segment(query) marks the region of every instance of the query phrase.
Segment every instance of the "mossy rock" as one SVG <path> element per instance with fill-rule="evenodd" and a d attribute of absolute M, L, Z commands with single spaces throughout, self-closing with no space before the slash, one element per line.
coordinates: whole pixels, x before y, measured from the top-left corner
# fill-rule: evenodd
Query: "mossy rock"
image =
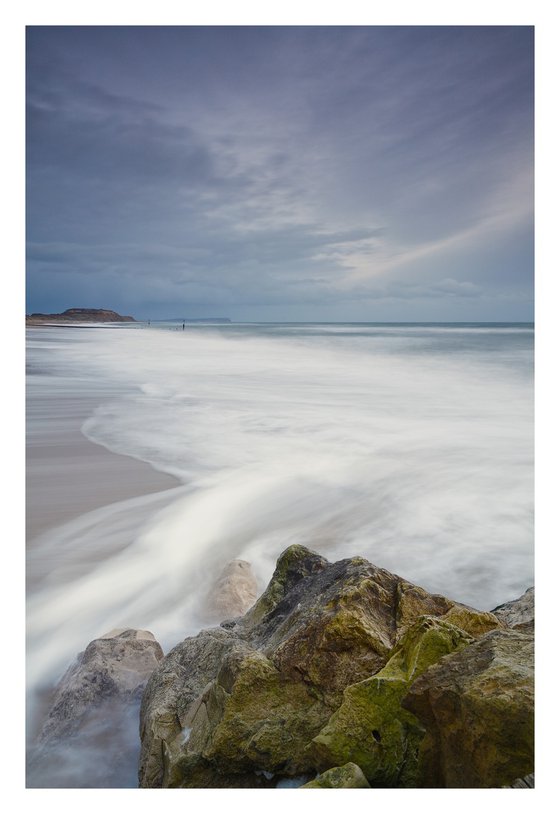
<path fill-rule="evenodd" d="M 468 648 L 445 657 L 424 672 L 411 686 L 403 702 L 405 709 L 417 716 L 426 731 L 419 755 L 419 785 L 426 787 L 485 788 L 505 786 L 534 771 L 534 641 L 532 636 L 512 630 L 495 630 L 485 635 Z"/>
<path fill-rule="evenodd" d="M 182 745 L 176 740 L 168 758 L 169 767 L 166 775 L 170 786 L 191 786 L 200 782 L 200 762 L 194 762 L 197 756 L 202 758 L 204 766 L 210 767 L 224 778 L 238 779 L 243 775 L 257 772 L 287 776 L 302 774 L 309 770 L 309 763 L 302 760 L 305 746 L 327 721 L 331 711 L 303 682 L 294 683 L 279 672 L 262 653 L 239 650 L 228 654 L 216 680 L 210 683 L 200 698 L 192 707 L 186 723 L 189 733 L 188 741 Z"/>
<path fill-rule="evenodd" d="M 371 788 L 360 767 L 353 763 L 349 762 L 343 766 L 330 769 L 323 773 L 313 780 L 301 787 L 302 788 Z"/>
<path fill-rule="evenodd" d="M 473 637 L 459 627 L 441 618 L 424 615 L 418 618 L 401 636 L 397 644 L 393 649 L 385 666 L 377 675 L 389 678 L 393 677 L 403 679 L 409 683 L 413 681 L 430 666 L 446 655 L 464 647 L 473 642 Z"/>
<path fill-rule="evenodd" d="M 472 642 L 473 638 L 454 626 L 433 617 L 423 616 L 406 631 L 392 653 L 385 667 L 374 676 L 350 686 L 345 690 L 343 702 L 320 733 L 311 742 L 309 752 L 317 769 L 321 770 L 351 761 L 358 765 L 373 786 L 416 786 L 418 749 L 424 733 L 415 716 L 400 706 L 412 681 L 431 665 L 445 655 Z"/>
<path fill-rule="evenodd" d="M 358 678 L 370 675 L 378 670 L 386 661 L 391 649 L 379 629 L 368 623 L 367 616 L 358 608 L 339 608 L 319 614 L 303 628 L 297 629 L 278 646 L 270 657 L 279 670 L 296 681 L 303 681 L 314 688 L 333 709 L 339 705 L 344 689 Z"/>
<path fill-rule="evenodd" d="M 396 588 L 396 596 L 395 619 L 398 630 L 402 631 L 415 622 L 419 617 L 424 615 L 441 616 L 451 609 L 454 603 L 446 597 L 428 593 L 425 589 L 399 578 Z"/>
<path fill-rule="evenodd" d="M 473 636 L 473 637 L 478 638 L 494 629 L 503 628 L 502 622 L 491 612 L 478 611 L 467 606 L 456 604 L 440 618 L 452 624 Z"/>
<path fill-rule="evenodd" d="M 187 752 L 180 756 L 178 760 L 174 763 L 170 773 L 165 776 L 164 787 L 169 788 L 211 789 L 230 788 L 250 789 L 257 788 L 275 788 L 278 779 L 267 773 L 250 771 L 234 774 L 230 773 L 222 774 L 214 765 L 197 754 Z"/>
<path fill-rule="evenodd" d="M 442 596 L 434 595 L 357 556 L 333 563 L 297 544 L 282 553 L 266 592 L 245 615 L 182 642 L 167 655 L 152 675 L 142 701 L 140 779 L 141 787 L 172 786 L 215 787 L 254 783 L 257 787 L 271 773 L 288 779 L 343 765 L 350 761 L 366 766 L 377 785 L 413 785 L 415 744 L 422 731 L 412 713 L 401 708 L 400 702 L 414 678 L 443 655 L 499 623 L 494 616 L 461 606 Z M 330 743 L 309 745 L 319 734 Z"/>
<path fill-rule="evenodd" d="M 499 619 L 492 613 L 481 611 L 462 604 L 456 603 L 444 596 L 429 593 L 420 587 L 409 583 L 404 580 L 400 580 L 397 587 L 396 618 L 397 627 L 400 633 L 417 620 L 420 616 L 427 615 L 435 616 L 452 624 L 476 638 L 487 633 L 492 630 L 503 626 Z"/>

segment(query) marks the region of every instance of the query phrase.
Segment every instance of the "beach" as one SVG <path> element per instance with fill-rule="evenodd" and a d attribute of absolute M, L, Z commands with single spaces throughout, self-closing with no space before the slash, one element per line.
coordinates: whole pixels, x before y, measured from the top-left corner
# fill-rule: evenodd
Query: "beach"
<path fill-rule="evenodd" d="M 136 328 L 30 329 L 28 333 L 27 636 L 28 708 L 32 731 L 42 697 L 90 641 L 115 628 L 150 629 L 165 651 L 216 622 L 206 610 L 209 593 L 226 564 L 237 558 L 250 563 L 260 592 L 268 584 L 278 557 L 289 545 L 302 544 L 333 561 L 360 556 L 427 589 L 484 610 L 520 596 L 533 581 L 532 469 L 532 325 L 249 325 Z"/>
<path fill-rule="evenodd" d="M 116 454 L 86 439 L 80 432 L 80 426 L 97 405 L 94 399 L 53 396 L 49 399 L 43 398 L 40 408 L 31 399 L 28 403 L 28 421 L 33 422 L 37 412 L 41 411 L 41 429 L 34 427 L 28 432 L 26 454 L 26 520 L 28 545 L 33 548 L 37 537 L 44 532 L 83 514 L 111 503 L 177 486 L 176 478 L 154 470 L 150 465 L 129 457 Z"/>
<path fill-rule="evenodd" d="M 41 558 L 41 540 L 46 533 L 96 509 L 140 496 L 160 492 L 178 485 L 174 477 L 157 471 L 150 465 L 129 456 L 115 454 L 104 447 L 87 439 L 81 431 L 83 423 L 106 395 L 106 391 L 97 395 L 93 386 L 83 388 L 86 392 L 80 396 L 56 377 L 37 372 L 32 368 L 27 378 L 26 421 L 26 544 L 29 555 L 27 574 L 27 587 L 31 592 L 54 567 L 47 557 Z M 47 331 L 43 341 L 48 345 L 48 329 L 35 329 L 32 334 L 39 337 Z"/>

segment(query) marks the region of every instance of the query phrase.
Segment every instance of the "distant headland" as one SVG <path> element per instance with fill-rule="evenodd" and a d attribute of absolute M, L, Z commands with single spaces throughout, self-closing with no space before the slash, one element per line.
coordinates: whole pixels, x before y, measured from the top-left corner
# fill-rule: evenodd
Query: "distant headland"
<path fill-rule="evenodd" d="M 133 316 L 123 316 L 112 310 L 104 309 L 78 308 L 70 308 L 61 313 L 46 314 L 40 313 L 33 313 L 30 315 L 26 315 L 26 324 L 43 324 L 52 322 L 52 321 L 68 323 L 127 322 L 136 322 Z"/>

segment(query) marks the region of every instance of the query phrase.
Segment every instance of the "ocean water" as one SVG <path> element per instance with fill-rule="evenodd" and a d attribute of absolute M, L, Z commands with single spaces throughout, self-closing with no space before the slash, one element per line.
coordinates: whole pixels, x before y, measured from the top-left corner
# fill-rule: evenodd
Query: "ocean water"
<path fill-rule="evenodd" d="M 76 392 L 95 404 L 80 428 L 87 439 L 177 477 L 177 488 L 111 504 L 71 521 L 36 540 L 34 549 L 54 565 L 28 596 L 28 677 L 33 688 L 53 679 L 89 640 L 116 626 L 149 628 L 166 649 L 210 623 L 204 614 L 204 598 L 223 566 L 234 557 L 249 560 L 263 589 L 279 555 L 290 543 L 302 543 L 332 560 L 359 555 L 428 589 L 486 610 L 519 595 L 533 582 L 533 327 L 527 324 L 288 324 L 160 325 L 29 331 L 28 356 L 31 406 L 40 411 L 41 393 Z"/>

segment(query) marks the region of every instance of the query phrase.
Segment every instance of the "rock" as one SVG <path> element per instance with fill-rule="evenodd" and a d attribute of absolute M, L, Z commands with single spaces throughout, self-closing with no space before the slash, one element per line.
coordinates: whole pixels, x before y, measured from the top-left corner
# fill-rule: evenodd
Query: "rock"
<path fill-rule="evenodd" d="M 430 594 L 423 589 L 401 579 L 397 589 L 397 600 L 396 619 L 399 630 L 405 628 L 412 623 L 421 615 L 433 615 L 448 621 L 473 636 L 477 637 L 503 625 L 493 613 L 479 611 L 451 600 L 443 596 Z"/>
<path fill-rule="evenodd" d="M 533 772 L 534 734 L 534 660 L 532 635 L 510 630 L 494 630 L 466 648 L 444 657 L 424 672 L 411 686 L 402 703 L 404 708 L 415 715 L 427 732 L 419 750 L 419 786 L 470 788 L 503 786 Z"/>
<path fill-rule="evenodd" d="M 389 787 L 417 785 L 417 760 L 418 748 L 424 732 L 413 715 L 401 708 L 401 702 L 413 680 L 443 656 L 471 643 L 474 638 L 447 622 L 428 616 L 421 616 L 405 632 L 393 650 L 386 665 L 374 676 L 346 688 L 342 704 L 319 735 L 313 739 L 309 750 L 314 759 L 314 764 L 319 770 L 350 760 L 357 764 L 372 785 Z"/>
<path fill-rule="evenodd" d="M 118 787 L 136 785 L 138 756 L 137 726 L 141 696 L 150 675 L 163 657 L 162 649 L 150 632 L 119 628 L 91 642 L 66 672 L 55 689 L 53 702 L 36 743 L 30 746 L 28 757 L 28 787 L 60 788 L 85 787 Z"/>
<path fill-rule="evenodd" d="M 533 773 L 522 778 L 519 778 L 514 781 L 508 786 L 504 786 L 504 788 L 535 788 L 535 777 Z"/>
<path fill-rule="evenodd" d="M 453 608 L 455 603 L 443 596 L 430 594 L 422 588 L 401 579 L 397 587 L 396 623 L 399 629 L 405 628 L 416 620 L 420 615 L 428 615 L 441 616 Z"/>
<path fill-rule="evenodd" d="M 232 631 L 221 628 L 201 632 L 195 637 L 187 639 L 170 651 L 148 683 L 142 699 L 140 714 L 141 747 L 139 771 L 142 786 L 149 787 L 159 787 L 170 784 L 166 776 L 173 772 L 173 765 L 182 755 L 185 738 L 186 718 L 190 708 L 210 682 L 216 677 L 224 657 L 240 640 Z"/>
<path fill-rule="evenodd" d="M 151 677 L 142 700 L 140 785 L 146 787 L 224 787 L 240 785 L 265 786 L 268 774 L 287 779 L 316 772 L 309 745 L 341 705 L 345 689 L 379 672 L 385 665 L 409 625 L 423 613 L 438 617 L 457 609 L 456 621 L 470 627 L 499 626 L 499 620 L 426 592 L 359 557 L 333 563 L 297 544 L 282 553 L 267 589 L 244 616 L 185 640 L 171 651 Z M 469 634 L 447 621 L 438 628 L 456 642 L 471 641 Z M 324 768 L 356 761 L 348 755 Z M 411 676 L 399 677 L 405 691 Z M 449 652 L 449 643 L 440 652 Z"/>
<path fill-rule="evenodd" d="M 150 632 L 130 629 L 120 629 L 111 632 L 91 642 L 66 672 L 56 687 L 53 703 L 39 737 L 40 742 L 65 737 L 79 729 L 85 715 L 102 702 L 114 699 L 124 702 L 140 698 L 150 675 L 163 657 L 163 650 Z"/>
<path fill-rule="evenodd" d="M 444 614 L 440 618 L 458 627 L 467 633 L 477 638 L 492 630 L 503 627 L 502 622 L 491 612 L 478 611 L 467 606 L 457 603 Z"/>
<path fill-rule="evenodd" d="M 243 615 L 256 601 L 258 594 L 258 588 L 256 579 L 248 562 L 236 559 L 226 565 L 215 584 L 212 588 L 207 600 L 208 613 L 219 621 L 229 618 Z"/>
<path fill-rule="evenodd" d="M 534 619 L 535 615 L 534 602 L 534 587 L 530 587 L 522 596 L 517 599 L 499 606 L 492 611 L 492 612 L 502 623 L 511 628 L 526 632 L 534 631 Z"/>
<path fill-rule="evenodd" d="M 226 657 L 215 680 L 205 691 L 191 710 L 186 722 L 190 732 L 188 747 L 208 761 L 225 777 L 229 772 L 237 775 L 250 772 L 284 773 L 293 776 L 303 773 L 309 764 L 301 760 L 306 745 L 323 723 L 327 714 L 325 705 L 305 683 L 292 681 L 281 673 L 262 653 L 242 647 L 232 650 Z"/>
<path fill-rule="evenodd" d="M 246 624 L 255 625 L 266 615 L 274 610 L 278 604 L 300 584 L 305 578 L 324 571 L 330 565 L 325 558 L 299 545 L 293 545 L 284 552 L 277 562 L 275 570 L 268 586 L 254 607 L 246 616 Z"/>
<path fill-rule="evenodd" d="M 302 786 L 301 788 L 371 788 L 359 766 L 350 762 L 343 766 L 331 768 L 313 780 Z"/>

